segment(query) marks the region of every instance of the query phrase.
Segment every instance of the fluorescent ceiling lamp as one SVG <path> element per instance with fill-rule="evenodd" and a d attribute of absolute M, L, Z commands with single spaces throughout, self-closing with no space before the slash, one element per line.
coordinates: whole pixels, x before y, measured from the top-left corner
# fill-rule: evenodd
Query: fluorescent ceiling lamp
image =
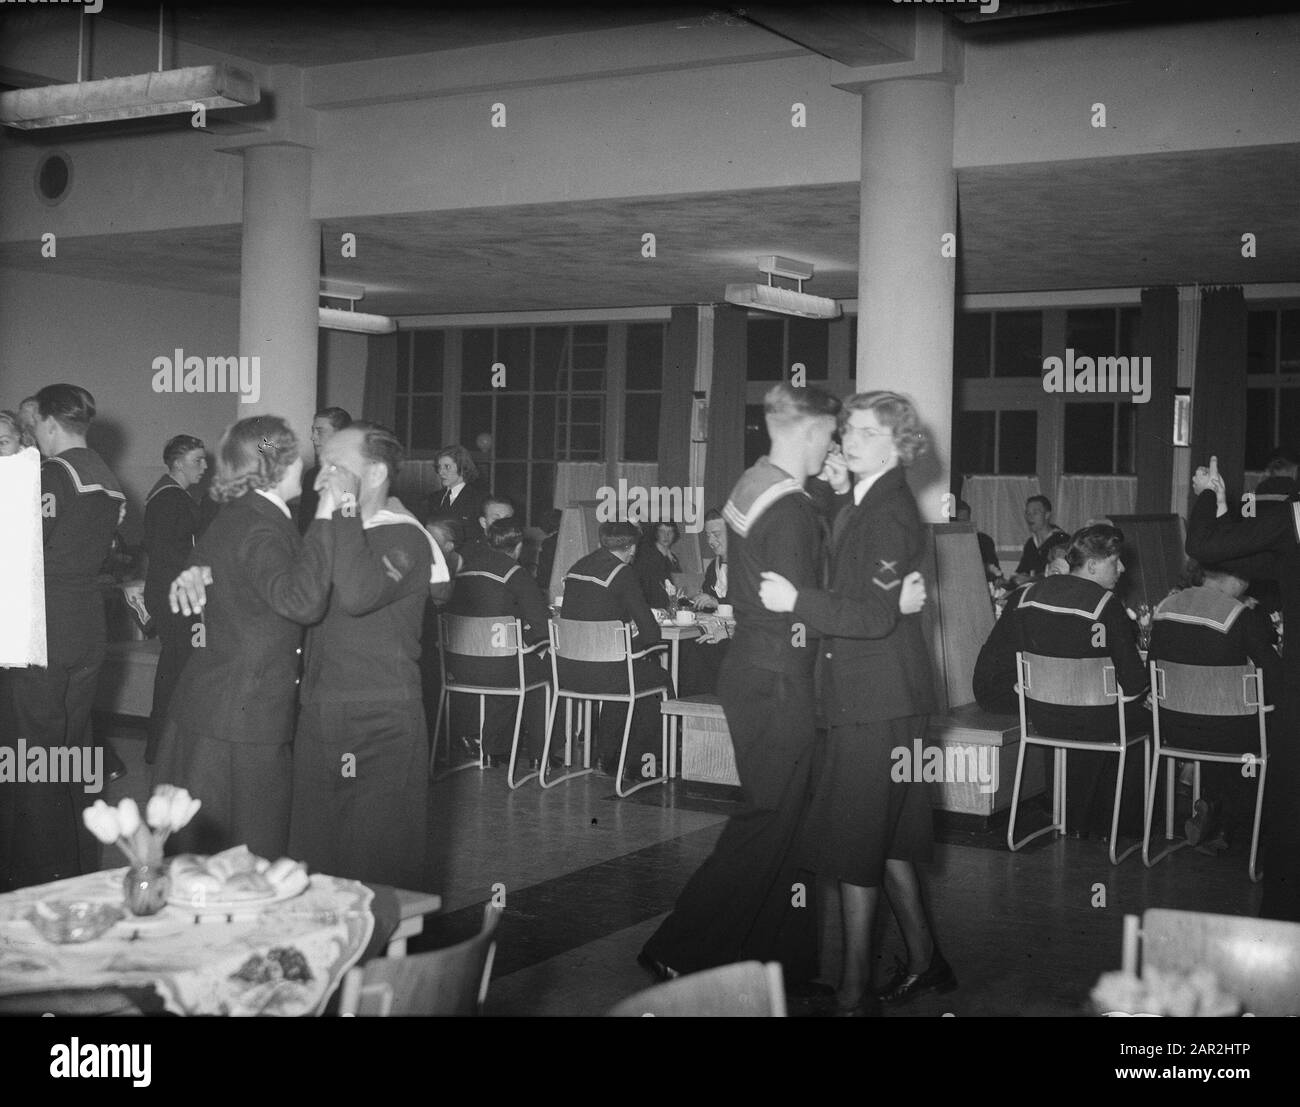
<path fill-rule="evenodd" d="M 249 106 L 260 102 L 260 91 L 256 78 L 224 63 L 75 83 L 14 90 L 0 95 L 0 123 L 20 130 L 78 125 L 172 114 L 191 113 L 198 104 L 211 109 Z"/>
<path fill-rule="evenodd" d="M 810 295 L 802 292 L 802 282 L 814 276 L 814 265 L 775 255 L 768 255 L 757 258 L 758 271 L 768 274 L 768 284 L 727 284 L 725 294 L 726 302 L 755 310 L 814 319 L 832 319 L 841 317 L 841 307 L 832 299 Z M 773 275 L 796 281 L 799 287 L 796 291 L 771 284 Z"/>
<path fill-rule="evenodd" d="M 396 320 L 386 316 L 349 310 L 321 307 L 319 311 L 319 327 L 327 329 L 369 334 L 383 334 L 395 332 L 397 328 Z"/>

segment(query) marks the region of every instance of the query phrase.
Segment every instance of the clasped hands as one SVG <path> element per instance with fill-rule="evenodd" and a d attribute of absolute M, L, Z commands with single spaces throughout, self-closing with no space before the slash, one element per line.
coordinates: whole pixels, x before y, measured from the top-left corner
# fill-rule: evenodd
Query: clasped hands
<path fill-rule="evenodd" d="M 765 608 L 773 612 L 786 613 L 794 611 L 798 593 L 794 585 L 784 577 L 774 572 L 763 571 L 759 597 Z M 903 579 L 899 597 L 899 609 L 901 614 L 907 615 L 916 614 L 924 608 L 927 598 L 924 580 L 920 572 L 914 571 Z"/>

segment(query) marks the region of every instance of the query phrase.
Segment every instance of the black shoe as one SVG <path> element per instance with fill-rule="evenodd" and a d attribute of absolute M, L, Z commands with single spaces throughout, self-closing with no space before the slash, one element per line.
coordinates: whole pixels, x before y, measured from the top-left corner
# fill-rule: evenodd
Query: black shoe
<path fill-rule="evenodd" d="M 883 1003 L 890 1005 L 901 1005 L 910 1001 L 920 995 L 932 992 L 949 992 L 957 987 L 956 977 L 947 961 L 936 947 L 932 956 L 930 965 L 924 972 L 918 973 L 909 972 L 902 981 L 890 989 L 880 997 Z"/>
<path fill-rule="evenodd" d="M 637 964 L 646 971 L 658 982 L 665 982 L 672 979 L 678 978 L 681 974 L 677 971 L 652 958 L 643 951 L 637 957 Z"/>
<path fill-rule="evenodd" d="M 1194 804 L 1192 817 L 1186 820 L 1184 824 L 1185 837 L 1189 845 L 1194 847 L 1214 836 L 1216 817 L 1216 805 L 1207 799 L 1201 798 Z"/>

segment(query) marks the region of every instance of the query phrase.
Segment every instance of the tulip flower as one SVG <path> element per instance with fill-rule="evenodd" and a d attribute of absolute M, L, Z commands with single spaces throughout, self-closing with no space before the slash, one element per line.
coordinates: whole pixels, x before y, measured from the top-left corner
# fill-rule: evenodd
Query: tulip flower
<path fill-rule="evenodd" d="M 102 800 L 97 800 L 95 804 L 83 811 L 83 820 L 86 826 L 97 839 L 105 844 L 113 844 L 120 836 L 120 825 L 116 810 L 110 807 Z"/>
<path fill-rule="evenodd" d="M 167 821 L 170 807 L 169 798 L 161 792 L 161 787 L 148 801 L 146 809 L 146 820 L 148 825 L 155 830 L 164 830 L 168 829 Z"/>
<path fill-rule="evenodd" d="M 168 824 L 173 831 L 182 828 L 188 820 L 186 816 L 191 798 L 188 792 L 182 788 L 178 788 L 170 795 Z"/>
<path fill-rule="evenodd" d="M 136 832 L 140 825 L 140 817 L 137 804 L 132 798 L 126 797 L 119 802 L 117 809 L 121 836 L 130 839 Z"/>

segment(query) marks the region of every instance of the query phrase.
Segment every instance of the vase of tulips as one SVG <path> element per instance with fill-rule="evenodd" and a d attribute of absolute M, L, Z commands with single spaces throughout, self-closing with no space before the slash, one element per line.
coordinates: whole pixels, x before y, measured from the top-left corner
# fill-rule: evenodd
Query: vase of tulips
<path fill-rule="evenodd" d="M 202 805 L 184 789 L 169 785 L 158 785 L 149 801 L 143 819 L 135 801 L 128 797 L 112 808 L 101 799 L 83 812 L 84 823 L 98 841 L 121 848 L 129 863 L 123 882 L 125 907 L 135 916 L 154 915 L 165 905 L 168 891 L 167 867 L 163 857 L 163 846 L 170 834 L 188 824 Z"/>

